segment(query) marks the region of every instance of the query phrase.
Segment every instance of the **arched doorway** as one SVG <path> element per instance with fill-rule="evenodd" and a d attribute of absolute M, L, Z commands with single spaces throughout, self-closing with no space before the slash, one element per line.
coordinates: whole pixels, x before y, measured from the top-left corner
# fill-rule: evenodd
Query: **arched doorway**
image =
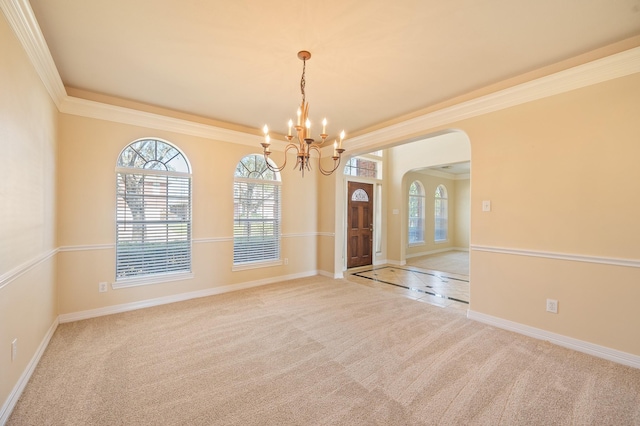
<path fill-rule="evenodd" d="M 455 165 L 464 164 L 470 170 L 471 151 L 469 137 L 462 131 L 452 130 L 427 135 L 400 142 L 375 147 L 376 150 L 384 149 L 382 183 L 382 191 L 379 195 L 381 207 L 379 212 L 382 231 L 375 236 L 381 240 L 371 242 L 373 246 L 381 247 L 380 252 L 375 252 L 373 265 L 394 265 L 399 267 L 406 264 L 407 257 L 416 254 L 409 249 L 408 189 L 411 182 L 406 182 L 407 174 L 426 169 L 433 170 L 445 166 L 451 168 Z M 343 176 L 336 179 L 336 201 L 335 266 L 334 276 L 341 277 L 350 266 L 348 262 L 349 252 L 349 230 L 348 215 L 349 211 L 348 186 L 349 176 Z M 455 229 L 451 228 L 448 240 L 440 238 L 436 243 L 450 248 L 454 243 Z M 466 221 L 469 219 L 469 192 L 467 192 L 466 213 Z M 450 188 L 449 193 L 454 197 L 456 193 L 454 185 L 447 184 Z M 469 226 L 467 226 L 467 237 L 462 239 L 467 250 Z M 467 189 L 470 188 L 470 173 L 467 173 L 468 179 Z M 455 205 L 455 198 L 451 198 L 450 205 Z M 433 244 L 426 250 L 434 250 Z M 366 154 L 355 152 L 354 156 Z M 433 235 L 428 238 L 434 240 Z"/>

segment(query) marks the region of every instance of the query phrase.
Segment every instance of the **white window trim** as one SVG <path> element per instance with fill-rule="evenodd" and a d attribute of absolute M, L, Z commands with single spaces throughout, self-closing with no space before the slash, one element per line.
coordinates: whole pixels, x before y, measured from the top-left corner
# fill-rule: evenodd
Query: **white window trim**
<path fill-rule="evenodd" d="M 183 272 L 179 272 L 173 273 L 151 275 L 143 277 L 123 278 L 112 283 L 112 289 L 118 289 L 142 286 L 177 281 L 185 280 L 194 278 L 194 274 L 191 272 L 187 273 Z"/>
<path fill-rule="evenodd" d="M 237 264 L 232 265 L 232 271 L 240 271 L 264 268 L 284 265 L 282 259 L 278 260 L 268 261 L 264 262 L 262 261 L 252 262 L 248 262 Z"/>

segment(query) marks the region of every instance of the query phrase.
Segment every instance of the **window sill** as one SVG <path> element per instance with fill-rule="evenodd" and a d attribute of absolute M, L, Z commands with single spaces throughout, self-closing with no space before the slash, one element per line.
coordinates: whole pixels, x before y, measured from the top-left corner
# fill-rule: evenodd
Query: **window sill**
<path fill-rule="evenodd" d="M 445 240 L 435 240 L 434 243 L 437 244 L 442 244 L 449 243 L 449 240 L 447 239 Z"/>
<path fill-rule="evenodd" d="M 409 243 L 408 246 L 409 247 L 423 246 L 425 245 L 425 241 L 416 241 L 418 242 Z"/>
<path fill-rule="evenodd" d="M 232 267 L 232 271 L 240 271 L 254 269 L 264 268 L 268 267 L 279 266 L 283 264 L 283 260 L 276 260 L 278 261 L 256 262 L 251 262 L 234 265 Z"/>
<path fill-rule="evenodd" d="M 144 277 L 128 278 L 122 279 L 112 283 L 112 290 L 147 285 L 190 279 L 194 278 L 193 273 L 189 272 L 188 273 L 184 273 L 162 274 Z"/>

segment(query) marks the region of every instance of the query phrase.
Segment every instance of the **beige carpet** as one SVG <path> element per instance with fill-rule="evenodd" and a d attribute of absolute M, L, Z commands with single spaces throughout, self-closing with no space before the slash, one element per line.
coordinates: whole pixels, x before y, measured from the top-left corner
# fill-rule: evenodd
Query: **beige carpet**
<path fill-rule="evenodd" d="M 446 251 L 448 252 L 437 253 L 413 258 L 409 258 L 405 261 L 407 265 L 414 266 L 424 269 L 452 273 L 462 275 L 469 275 L 469 252 L 463 251 Z"/>
<path fill-rule="evenodd" d="M 8 423 L 12 425 L 137 425 L 141 424 L 280 425 L 407 425 L 417 424 L 558 425 L 640 425 L 640 371 L 468 320 L 465 315 L 346 281 L 315 277 L 68 324 L 60 325 Z"/>

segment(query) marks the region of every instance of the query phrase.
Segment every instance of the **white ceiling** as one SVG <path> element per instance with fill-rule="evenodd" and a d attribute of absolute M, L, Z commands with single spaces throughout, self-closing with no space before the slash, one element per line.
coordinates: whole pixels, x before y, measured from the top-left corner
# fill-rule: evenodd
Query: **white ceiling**
<path fill-rule="evenodd" d="M 317 124 L 326 115 L 330 138 L 344 128 L 348 133 L 362 130 L 486 86 L 640 34 L 640 0 L 273 0 L 267 1 L 245 0 L 30 0 L 64 85 L 145 103 L 257 129 L 268 123 L 273 130 L 286 133 L 286 121 L 294 116 L 300 100 L 301 61 L 295 56 L 299 50 L 311 50 L 312 58 L 307 62 L 306 91 L 312 120 Z"/>

